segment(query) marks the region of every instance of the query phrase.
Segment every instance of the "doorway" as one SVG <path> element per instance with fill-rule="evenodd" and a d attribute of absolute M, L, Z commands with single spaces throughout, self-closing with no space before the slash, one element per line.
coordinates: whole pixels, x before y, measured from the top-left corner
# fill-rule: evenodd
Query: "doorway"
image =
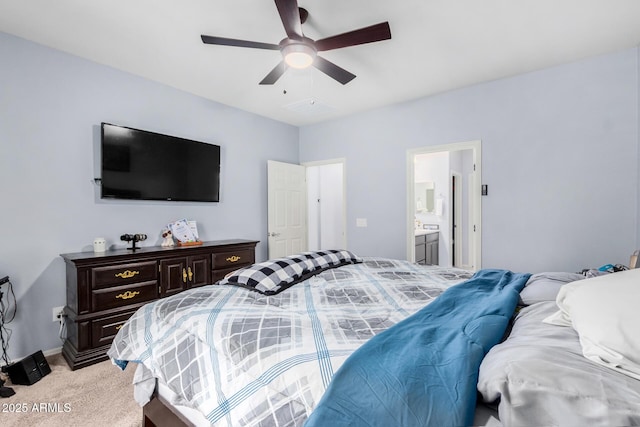
<path fill-rule="evenodd" d="M 481 140 L 407 150 L 407 259 L 415 263 L 416 229 L 424 227 L 439 229 L 439 265 L 444 266 L 464 268 L 474 271 L 481 268 L 481 200 L 480 196 L 481 176 Z M 426 182 L 435 198 L 435 210 L 421 209 L 422 188 Z"/>
<path fill-rule="evenodd" d="M 451 241 L 452 267 L 469 268 L 468 257 L 463 257 L 463 253 L 468 254 L 468 232 L 463 221 L 463 216 L 468 216 L 469 205 L 463 204 L 463 193 L 468 190 L 469 183 L 464 181 L 460 172 L 451 170 L 451 198 Z M 463 150 L 464 151 L 460 152 L 468 155 L 472 154 Z"/>
<path fill-rule="evenodd" d="M 270 259 L 279 258 L 309 250 L 332 249 L 346 249 L 346 240 L 345 159 L 338 159 L 316 162 L 311 162 L 300 165 L 271 161 L 267 161 L 268 177 L 268 246 Z"/>
<path fill-rule="evenodd" d="M 308 250 L 337 249 L 346 249 L 346 212 L 344 171 L 345 165 L 344 159 L 338 159 L 318 162 L 305 163 L 307 183 L 307 200 Z"/>

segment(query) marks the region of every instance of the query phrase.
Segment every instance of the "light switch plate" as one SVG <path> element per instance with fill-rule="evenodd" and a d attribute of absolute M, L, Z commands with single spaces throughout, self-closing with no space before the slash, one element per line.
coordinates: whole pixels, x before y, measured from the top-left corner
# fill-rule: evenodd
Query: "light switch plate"
<path fill-rule="evenodd" d="M 356 226 L 359 227 L 367 227 L 367 218 L 357 218 L 356 221 Z"/>

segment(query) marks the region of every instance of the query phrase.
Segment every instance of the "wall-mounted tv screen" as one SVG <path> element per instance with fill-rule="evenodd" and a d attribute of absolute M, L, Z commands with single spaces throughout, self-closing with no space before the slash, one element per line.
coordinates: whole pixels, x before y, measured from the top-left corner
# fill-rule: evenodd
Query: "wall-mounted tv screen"
<path fill-rule="evenodd" d="M 220 146 L 106 123 L 101 123 L 101 198 L 180 201 L 219 202 L 220 172 Z"/>

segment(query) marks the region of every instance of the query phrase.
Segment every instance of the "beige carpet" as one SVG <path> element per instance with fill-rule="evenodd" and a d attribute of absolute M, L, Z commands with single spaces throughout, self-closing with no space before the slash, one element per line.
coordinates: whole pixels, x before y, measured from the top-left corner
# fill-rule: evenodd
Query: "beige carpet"
<path fill-rule="evenodd" d="M 53 372 L 31 386 L 14 385 L 8 380 L 5 385 L 13 388 L 16 394 L 8 398 L 0 398 L 0 427 L 21 426 L 60 427 L 90 426 L 107 427 L 138 427 L 142 425 L 142 410 L 133 399 L 133 390 L 132 381 L 136 364 L 130 364 L 124 372 L 107 361 L 74 371 L 70 369 L 60 353 L 46 358 Z"/>

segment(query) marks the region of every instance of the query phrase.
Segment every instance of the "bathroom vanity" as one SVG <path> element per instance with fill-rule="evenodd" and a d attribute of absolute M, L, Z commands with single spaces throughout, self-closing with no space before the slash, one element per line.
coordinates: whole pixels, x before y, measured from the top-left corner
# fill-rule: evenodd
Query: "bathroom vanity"
<path fill-rule="evenodd" d="M 424 265 L 439 265 L 439 260 L 438 254 L 439 252 L 439 230 L 417 229 L 415 232 L 415 262 Z"/>

